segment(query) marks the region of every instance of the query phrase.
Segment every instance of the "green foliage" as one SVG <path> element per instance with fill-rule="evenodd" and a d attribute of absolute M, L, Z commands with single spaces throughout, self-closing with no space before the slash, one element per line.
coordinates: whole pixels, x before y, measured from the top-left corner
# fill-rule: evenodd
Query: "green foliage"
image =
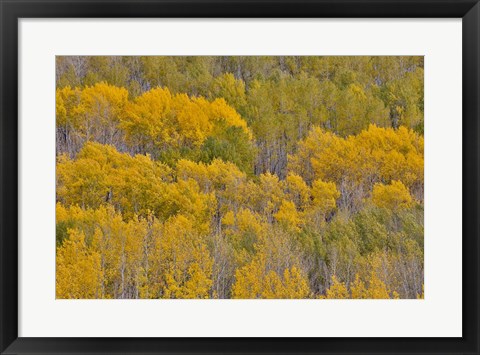
<path fill-rule="evenodd" d="M 228 127 L 228 128 L 220 130 L 220 132 L 214 136 L 208 137 L 200 149 L 198 161 L 209 163 L 215 159 L 219 159 L 234 163 L 241 170 L 251 175 L 253 174 L 253 163 L 256 151 L 254 146 L 251 142 L 247 133 L 239 127 Z"/>

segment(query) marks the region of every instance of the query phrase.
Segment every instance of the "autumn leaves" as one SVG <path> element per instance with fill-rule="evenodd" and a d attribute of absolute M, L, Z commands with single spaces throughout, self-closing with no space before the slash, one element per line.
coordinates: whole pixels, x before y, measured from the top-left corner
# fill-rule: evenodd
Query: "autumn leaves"
<path fill-rule="evenodd" d="M 184 94 L 173 94 L 166 88 L 154 88 L 129 101 L 127 90 L 104 83 L 98 83 L 93 86 L 82 89 L 66 87 L 57 91 L 56 99 L 57 119 L 57 153 L 66 153 L 71 156 L 76 155 L 86 142 L 93 141 L 117 147 L 135 154 L 149 154 L 155 159 L 172 164 L 180 157 L 187 157 L 193 160 L 209 160 L 218 156 L 236 164 L 244 170 L 251 161 L 255 150 L 252 140 L 252 133 L 238 113 L 221 98 L 209 101 L 203 98 L 191 98 Z"/>
<path fill-rule="evenodd" d="M 234 164 L 217 159 L 208 164 L 181 158 L 173 168 L 154 160 L 149 156 L 120 153 L 113 146 L 87 142 L 74 160 L 62 154 L 57 161 L 57 238 L 60 245 L 57 256 L 57 298 L 188 298 L 232 297 L 245 298 L 290 298 L 321 297 L 310 288 L 309 271 L 313 268 L 320 239 L 307 233 L 329 230 L 327 220 L 332 218 L 341 205 L 345 211 L 354 206 L 358 210 L 370 205 L 391 211 L 410 208 L 421 202 L 412 197 L 406 185 L 412 189 L 422 182 L 421 164 L 416 171 L 407 164 L 396 175 L 396 179 L 384 185 L 391 173 L 391 157 L 412 156 L 422 159 L 423 140 L 416 134 L 407 130 L 381 129 L 373 126 L 359 135 L 344 139 L 315 128 L 299 146 L 298 154 L 292 157 L 291 170 L 283 181 L 268 172 L 252 179 Z M 345 285 L 332 277 L 332 284 L 325 292 L 325 298 L 347 296 Z M 371 287 L 387 288 L 374 273 L 368 276 L 369 287 L 361 295 L 373 295 Z M 356 274 L 351 287 L 352 298 L 363 283 Z M 344 144 L 353 139 L 360 140 L 346 149 Z M 363 195 L 352 193 L 359 190 L 364 191 Z M 386 290 L 382 295 L 394 296 Z"/>
<path fill-rule="evenodd" d="M 241 76 L 222 70 L 223 61 L 207 57 L 194 69 L 188 65 L 179 72 L 184 59 L 143 58 L 143 79 L 120 86 L 107 83 L 87 75 L 82 85 L 60 85 L 56 94 L 57 128 L 56 200 L 57 248 L 56 296 L 65 298 L 423 298 L 423 177 L 424 156 L 422 100 L 418 94 L 421 68 L 415 61 L 396 58 L 371 62 L 365 59 L 298 58 L 293 61 L 305 69 L 288 73 L 275 69 L 275 60 L 268 56 L 240 66 Z M 196 75 L 211 64 L 211 76 Z M 158 74 L 167 85 L 152 85 Z M 76 82 L 65 73 L 60 82 Z M 131 70 L 128 60 L 123 79 Z M 98 75 L 111 70 L 103 66 Z"/>

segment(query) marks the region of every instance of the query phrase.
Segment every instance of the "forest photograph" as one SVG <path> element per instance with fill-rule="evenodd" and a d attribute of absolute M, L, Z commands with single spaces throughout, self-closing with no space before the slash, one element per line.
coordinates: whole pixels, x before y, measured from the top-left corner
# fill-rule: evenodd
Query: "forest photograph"
<path fill-rule="evenodd" d="M 325 299 L 424 299 L 424 60 L 423 56 L 56 56 L 56 182 L 56 299 L 310 299 L 320 302 Z"/>

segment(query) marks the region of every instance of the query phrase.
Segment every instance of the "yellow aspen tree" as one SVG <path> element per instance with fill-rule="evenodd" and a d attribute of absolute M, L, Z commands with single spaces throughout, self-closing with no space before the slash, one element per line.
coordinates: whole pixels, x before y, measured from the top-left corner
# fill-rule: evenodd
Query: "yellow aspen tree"
<path fill-rule="evenodd" d="M 206 233 L 209 231 L 211 219 L 216 205 L 216 199 L 214 193 L 206 194 L 202 193 L 196 181 L 192 179 L 186 180 L 179 180 L 174 183 L 166 185 L 158 197 L 158 205 L 156 209 L 158 216 L 165 220 L 176 215 L 182 215 L 188 217 L 190 221 L 194 222 L 196 227 L 200 233 Z"/>
<path fill-rule="evenodd" d="M 327 299 L 345 299 L 350 298 L 350 295 L 344 283 L 339 281 L 335 275 L 333 275 L 330 287 L 327 289 L 325 297 Z"/>
<path fill-rule="evenodd" d="M 56 90 L 56 123 L 57 127 L 65 127 L 67 124 L 70 128 L 74 128 L 77 126 L 78 122 L 75 121 L 74 108 L 78 105 L 80 97 L 80 89 L 76 88 L 72 88 L 69 86 L 67 86 Z"/>
<path fill-rule="evenodd" d="M 393 181 L 388 185 L 380 184 L 376 184 L 373 189 L 372 195 L 372 199 L 374 204 L 379 207 L 386 208 L 392 210 L 396 210 L 410 207 L 413 204 L 413 200 L 410 194 L 408 189 L 402 182 L 398 181 Z"/>
<path fill-rule="evenodd" d="M 262 297 L 264 285 L 264 269 L 263 260 L 264 256 L 257 257 L 250 263 L 236 270 L 235 277 L 235 282 L 232 287 L 232 297 L 240 299 L 254 299 Z"/>
<path fill-rule="evenodd" d="M 243 199 L 241 195 L 241 190 L 243 185 L 247 179 L 246 174 L 240 170 L 236 165 L 230 162 L 225 162 L 219 159 L 214 159 L 209 165 L 201 162 L 197 163 L 185 159 L 181 159 L 177 164 L 176 170 L 178 179 L 186 180 L 191 179 L 195 180 L 198 184 L 203 193 L 214 193 L 218 203 L 217 207 L 218 211 L 222 215 L 231 209 L 238 210 Z"/>
<path fill-rule="evenodd" d="M 69 155 L 75 154 L 83 141 L 82 137 L 79 133 L 80 129 L 80 123 L 76 114 L 75 109 L 79 103 L 80 97 L 80 89 L 68 86 L 56 90 L 56 143 L 57 141 L 56 148 L 57 154 L 61 154 L 65 153 Z"/>
<path fill-rule="evenodd" d="M 294 299 L 308 298 L 310 294 L 310 290 L 308 280 L 305 278 L 297 267 L 294 266 L 290 269 L 285 269 L 283 277 L 283 293 L 281 298 Z"/>
<path fill-rule="evenodd" d="M 63 242 L 63 245 L 57 249 L 56 262 L 56 298 L 72 298 L 76 299 L 99 298 L 101 295 L 101 288 L 102 272 L 100 262 L 100 256 L 97 252 L 93 251 L 86 245 L 84 233 L 74 230 L 69 230 L 69 238 Z"/>
<path fill-rule="evenodd" d="M 172 143 L 176 138 L 173 127 L 175 126 L 174 116 L 172 112 L 172 96 L 170 92 L 167 88 L 154 88 L 137 97 L 134 101 L 129 104 L 127 108 L 126 114 L 121 123 L 121 126 L 126 133 L 126 141 L 132 145 L 137 145 L 142 148 L 151 150 L 153 146 L 164 142 L 168 144 Z"/>
<path fill-rule="evenodd" d="M 296 208 L 294 203 L 286 200 L 283 200 L 278 212 L 274 214 L 275 219 L 285 228 L 290 231 L 295 232 L 299 232 L 302 221 Z"/>
<path fill-rule="evenodd" d="M 389 299 L 390 297 L 389 291 L 388 291 L 387 287 L 384 282 L 380 280 L 374 271 L 372 271 L 371 274 L 368 285 L 368 290 L 367 294 L 369 299 Z"/>
<path fill-rule="evenodd" d="M 77 204 L 83 207 L 96 208 L 103 204 L 112 204 L 129 218 L 134 214 L 145 214 L 150 210 L 155 210 L 159 196 L 163 193 L 162 186 L 172 180 L 172 169 L 164 164 L 154 161 L 149 156 L 137 155 L 133 157 L 126 153 L 120 153 L 112 146 L 91 142 L 85 144 L 75 160 L 71 159 L 64 155 L 57 158 L 57 199 L 68 206 Z"/>
<path fill-rule="evenodd" d="M 315 180 L 312 185 L 311 193 L 313 198 L 313 203 L 314 207 L 318 209 L 321 213 L 325 214 L 336 208 L 336 201 L 340 196 L 335 184 L 331 182 L 326 182 L 319 180 Z"/>
<path fill-rule="evenodd" d="M 232 289 L 232 298 L 249 299 L 261 298 L 272 299 L 294 299 L 307 298 L 310 293 L 308 282 L 297 267 L 286 268 L 281 276 L 273 270 L 266 270 L 266 256 L 259 253 L 251 263 L 237 270 L 235 277 L 235 282 Z"/>
<path fill-rule="evenodd" d="M 253 202 L 255 206 L 257 212 L 262 213 L 270 222 L 272 219 L 274 214 L 278 209 L 281 203 L 284 198 L 283 185 L 278 176 L 270 173 L 260 175 L 260 180 L 258 186 L 258 191 L 252 196 Z"/>
<path fill-rule="evenodd" d="M 251 131 L 247 124 L 247 123 L 233 107 L 229 106 L 224 98 L 218 98 L 210 102 L 202 98 L 198 98 L 193 100 L 208 113 L 210 120 L 216 123 L 223 122 L 229 127 L 236 127 L 241 129 L 251 139 L 253 136 Z"/>
<path fill-rule="evenodd" d="M 101 82 L 83 89 L 80 94 L 80 102 L 74 109 L 74 114 L 78 116 L 79 125 L 85 141 L 95 140 L 103 144 L 112 144 L 116 143 L 123 138 L 121 133 L 118 127 L 123 118 L 128 101 L 128 91 L 124 88 L 114 86 Z"/>
<path fill-rule="evenodd" d="M 193 223 L 184 216 L 179 215 L 166 222 L 158 239 L 158 245 L 160 268 L 161 288 L 160 292 L 162 298 L 209 298 L 212 283 L 212 273 L 213 261 L 202 237 L 197 231 Z"/>
<path fill-rule="evenodd" d="M 301 211 L 305 210 L 310 204 L 310 200 L 311 194 L 310 189 L 302 178 L 302 177 L 294 173 L 289 173 L 286 178 L 286 193 L 290 200 L 294 202 L 297 208 Z"/>
<path fill-rule="evenodd" d="M 336 201 L 341 196 L 334 183 L 330 182 L 325 182 L 321 180 L 315 180 L 312 185 L 311 192 L 312 200 L 311 207 L 304 212 L 305 218 L 308 221 L 314 226 L 319 227 L 325 223 L 325 219 L 327 215 L 336 209 Z"/>
<path fill-rule="evenodd" d="M 270 270 L 264 277 L 262 284 L 262 289 L 261 289 L 259 298 L 270 299 L 281 299 L 285 292 L 283 283 L 280 276 L 274 271 Z"/>
<path fill-rule="evenodd" d="M 252 134 L 245 121 L 224 99 L 216 99 L 211 102 L 201 97 L 190 97 L 185 94 L 172 94 L 168 88 L 154 88 L 138 97 L 129 105 L 125 116 L 122 121 L 121 126 L 125 131 L 127 140 L 129 144 L 136 147 L 141 151 L 150 151 L 154 148 L 160 151 L 170 148 L 177 149 L 181 147 L 198 148 L 203 144 L 208 137 L 220 134 L 219 130 L 221 126 L 239 128 L 247 135 L 248 139 L 252 139 Z"/>
<path fill-rule="evenodd" d="M 368 292 L 363 281 L 361 280 L 359 275 L 357 274 L 356 274 L 354 282 L 350 285 L 351 295 L 352 299 L 365 299 L 369 298 Z"/>
<path fill-rule="evenodd" d="M 379 127 L 372 124 L 366 129 L 356 134 L 344 138 L 314 126 L 304 139 L 299 142 L 297 152 L 289 157 L 289 172 L 299 174 L 309 185 L 318 178 L 323 181 L 336 183 L 350 200 L 355 197 L 357 206 L 365 198 L 372 189 L 373 185 L 380 182 L 400 181 L 408 188 L 414 188 L 418 196 L 422 197 L 423 185 L 423 137 L 410 129 L 403 127 L 396 129 Z"/>

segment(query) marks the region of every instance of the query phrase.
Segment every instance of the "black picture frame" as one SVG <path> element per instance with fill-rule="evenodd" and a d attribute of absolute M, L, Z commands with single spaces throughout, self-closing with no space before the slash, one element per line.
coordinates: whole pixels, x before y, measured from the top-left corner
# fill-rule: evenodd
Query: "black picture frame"
<path fill-rule="evenodd" d="M 479 202 L 478 179 L 480 78 L 479 74 L 480 58 L 480 6 L 477 0 L 279 0 L 115 0 L 111 1 L 73 0 L 0 0 L 1 22 L 1 85 L 0 154 L 1 160 L 0 187 L 0 350 L 1 354 L 121 354 L 207 354 L 243 354 L 281 353 L 286 354 L 380 354 L 479 354 L 479 301 L 479 227 L 478 210 Z M 91 18 L 204 17 L 309 17 L 426 18 L 442 17 L 462 18 L 463 74 L 463 230 L 463 337 L 459 338 L 24 338 L 18 337 L 18 130 L 18 19 L 23 18 L 77 18 Z"/>

